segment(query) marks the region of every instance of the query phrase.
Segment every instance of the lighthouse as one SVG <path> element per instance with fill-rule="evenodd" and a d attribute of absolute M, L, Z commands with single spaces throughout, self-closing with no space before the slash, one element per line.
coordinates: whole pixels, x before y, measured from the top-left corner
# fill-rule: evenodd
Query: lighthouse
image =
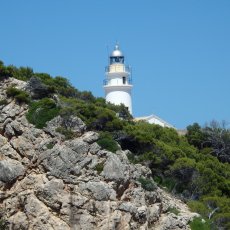
<path fill-rule="evenodd" d="M 131 91 L 133 86 L 132 83 L 131 69 L 130 66 L 125 65 L 125 59 L 123 54 L 120 49 L 118 44 L 116 44 L 114 49 L 110 55 L 109 58 L 109 64 L 105 69 L 105 78 L 104 83 L 105 97 L 106 101 L 112 103 L 116 105 L 124 104 L 128 109 L 131 115 L 132 113 L 132 102 Z"/>

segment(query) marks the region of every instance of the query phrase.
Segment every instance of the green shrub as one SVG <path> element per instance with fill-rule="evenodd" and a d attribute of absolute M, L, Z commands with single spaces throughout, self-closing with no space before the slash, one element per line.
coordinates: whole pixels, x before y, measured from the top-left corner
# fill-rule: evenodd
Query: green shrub
<path fill-rule="evenodd" d="M 171 177 L 169 178 L 165 177 L 165 179 L 164 177 L 160 185 L 163 187 L 167 188 L 168 191 L 172 191 L 176 184 L 176 181 L 172 178 Z"/>
<path fill-rule="evenodd" d="M 197 217 L 193 219 L 194 220 L 189 223 L 189 224 L 191 228 L 191 230 L 209 230 L 211 229 L 211 225 L 210 221 L 206 220 L 202 220 L 201 218 L 197 218 Z"/>
<path fill-rule="evenodd" d="M 100 163 L 98 163 L 95 167 L 95 169 L 98 173 L 99 174 L 103 171 L 104 167 L 104 163 L 102 162 Z"/>
<path fill-rule="evenodd" d="M 47 98 L 44 98 L 40 100 L 39 101 L 30 103 L 29 108 L 29 110 L 26 116 L 29 122 L 35 125 L 37 129 L 38 128 L 43 128 L 46 124 L 47 121 L 49 121 L 58 115 L 59 113 L 60 108 L 56 106 L 55 102 L 51 99 Z"/>
<path fill-rule="evenodd" d="M 13 69 L 13 77 L 20 80 L 25 81 L 27 81 L 32 77 L 34 73 L 33 74 L 33 69 L 29 67 L 21 67 L 17 68 L 13 66 L 10 67 Z"/>
<path fill-rule="evenodd" d="M 134 164 L 138 163 L 138 161 L 137 156 L 134 156 L 136 155 L 131 152 L 130 151 L 127 155 L 127 157 L 129 161 L 130 162 Z"/>
<path fill-rule="evenodd" d="M 157 187 L 153 180 L 147 178 L 141 177 L 137 180 L 141 183 L 142 188 L 148 191 L 154 191 Z"/>
<path fill-rule="evenodd" d="M 9 228 L 8 222 L 4 219 L 0 219 L 0 230 L 8 230 Z"/>
<path fill-rule="evenodd" d="M 167 211 L 171 213 L 175 213 L 173 214 L 178 215 L 180 212 L 177 208 L 173 207 L 169 207 Z"/>
<path fill-rule="evenodd" d="M 23 91 L 21 92 L 17 95 L 15 97 L 16 101 L 20 103 L 24 103 L 23 102 L 25 103 L 29 103 L 30 101 L 30 99 L 29 94 Z"/>
<path fill-rule="evenodd" d="M 99 138 L 97 142 L 99 146 L 100 145 L 103 149 L 105 149 L 114 153 L 119 149 L 117 142 L 113 139 L 111 134 L 107 132 L 101 132 Z"/>
<path fill-rule="evenodd" d="M 203 202 L 197 201 L 190 201 L 187 203 L 188 205 L 191 210 L 191 211 L 196 212 L 200 214 L 204 217 L 208 217 L 209 211 L 205 204 Z"/>
<path fill-rule="evenodd" d="M 51 142 L 46 145 L 47 149 L 52 149 L 53 148 L 55 144 Z"/>
<path fill-rule="evenodd" d="M 68 129 L 64 127 L 59 127 L 55 130 L 58 132 L 64 135 L 66 140 L 73 139 L 74 138 L 74 134 L 72 130 L 70 129 Z"/>
<path fill-rule="evenodd" d="M 4 64 L 0 59 L 0 81 L 6 79 L 10 77 L 12 77 L 13 69 L 12 70 L 11 66 L 4 66 Z"/>
<path fill-rule="evenodd" d="M 215 215 L 214 219 L 213 217 L 215 224 L 219 227 L 221 228 L 219 229 L 230 229 L 230 213 L 223 213 Z"/>
<path fill-rule="evenodd" d="M 25 102 L 23 103 L 29 103 L 30 99 L 29 94 L 26 92 L 22 90 L 18 89 L 14 87 L 8 87 L 6 91 L 7 96 L 9 97 L 13 97 L 15 98 L 17 102 L 21 103 Z"/>
<path fill-rule="evenodd" d="M 2 105 L 6 105 L 7 104 L 7 100 L 6 99 L 2 99 L 1 101 L 0 99 L 0 107 Z"/>
<path fill-rule="evenodd" d="M 20 93 L 22 91 L 16 88 L 11 86 L 12 87 L 8 87 L 6 90 L 6 93 L 8 97 L 14 97 Z"/>

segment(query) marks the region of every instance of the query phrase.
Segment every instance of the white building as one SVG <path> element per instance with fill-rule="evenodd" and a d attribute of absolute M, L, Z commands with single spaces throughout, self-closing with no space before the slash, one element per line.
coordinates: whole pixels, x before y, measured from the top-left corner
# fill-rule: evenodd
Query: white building
<path fill-rule="evenodd" d="M 162 119 L 153 114 L 148 116 L 142 117 L 138 117 L 133 120 L 136 121 L 145 121 L 151 124 L 154 124 L 159 125 L 163 127 L 174 128 L 175 130 L 175 127 L 170 124 Z"/>
<path fill-rule="evenodd" d="M 106 68 L 105 73 L 106 77 L 104 83 L 105 97 L 106 101 L 117 105 L 124 104 L 128 109 L 131 115 L 132 113 L 132 102 L 131 91 L 133 86 L 132 83 L 131 72 L 131 68 L 125 64 L 124 56 L 119 48 L 118 44 L 116 44 L 114 49 L 109 57 L 109 64 Z M 154 115 L 149 116 L 134 118 L 134 122 L 135 121 L 143 120 L 151 124 L 156 124 L 165 127 L 174 128 L 174 127 L 162 119 Z"/>
<path fill-rule="evenodd" d="M 124 57 L 117 43 L 113 51 L 110 55 L 109 60 L 109 66 L 106 67 L 105 73 L 106 77 L 104 81 L 105 98 L 107 102 L 108 102 L 112 103 L 116 105 L 123 104 L 127 107 L 131 115 L 132 113 L 132 103 L 131 90 L 133 86 L 132 83 L 131 73 L 131 69 L 130 67 L 125 65 L 125 62 Z"/>

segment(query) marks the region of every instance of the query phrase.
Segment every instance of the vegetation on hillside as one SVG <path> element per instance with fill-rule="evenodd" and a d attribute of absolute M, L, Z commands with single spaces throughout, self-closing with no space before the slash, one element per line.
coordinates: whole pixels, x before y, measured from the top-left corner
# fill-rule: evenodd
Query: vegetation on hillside
<path fill-rule="evenodd" d="M 154 190 L 155 183 L 184 200 L 190 206 L 191 210 L 200 213 L 207 221 L 205 223 L 198 219 L 191 223 L 192 229 L 209 229 L 215 227 L 225 229 L 230 229 L 230 165 L 230 132 L 225 123 L 212 122 L 203 127 L 196 123 L 187 127 L 187 134 L 184 136 L 179 136 L 176 130 L 169 128 L 164 128 L 141 121 L 137 122 L 132 122 L 132 117 L 127 110 L 124 105 L 116 106 L 105 102 L 104 98 L 97 98 L 93 96 L 91 92 L 85 91 L 81 92 L 73 87 L 68 80 L 60 76 L 53 78 L 50 75 L 42 73 L 36 73 L 30 68 L 6 66 L 0 61 L 0 80 L 12 77 L 22 80 L 28 81 L 28 90 L 32 98 L 29 104 L 29 110 L 26 118 L 38 128 L 43 128 L 49 120 L 58 115 L 67 119 L 73 115 L 77 115 L 86 123 L 88 130 L 95 130 L 100 132 L 100 137 L 97 144 L 115 153 L 119 148 L 131 150 L 128 158 L 133 163 L 141 163 L 150 167 L 155 182 L 147 178 L 140 178 L 139 181 L 146 190 Z M 68 139 L 73 137 L 71 132 L 60 127 L 60 132 L 66 135 Z M 99 174 L 103 168 L 103 164 L 97 166 Z"/>

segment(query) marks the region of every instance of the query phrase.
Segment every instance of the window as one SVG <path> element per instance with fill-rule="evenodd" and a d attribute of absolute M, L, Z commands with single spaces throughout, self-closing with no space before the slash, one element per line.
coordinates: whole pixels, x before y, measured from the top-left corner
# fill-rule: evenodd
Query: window
<path fill-rule="evenodd" d="M 124 84 L 126 84 L 126 77 L 122 77 L 123 83 Z"/>

